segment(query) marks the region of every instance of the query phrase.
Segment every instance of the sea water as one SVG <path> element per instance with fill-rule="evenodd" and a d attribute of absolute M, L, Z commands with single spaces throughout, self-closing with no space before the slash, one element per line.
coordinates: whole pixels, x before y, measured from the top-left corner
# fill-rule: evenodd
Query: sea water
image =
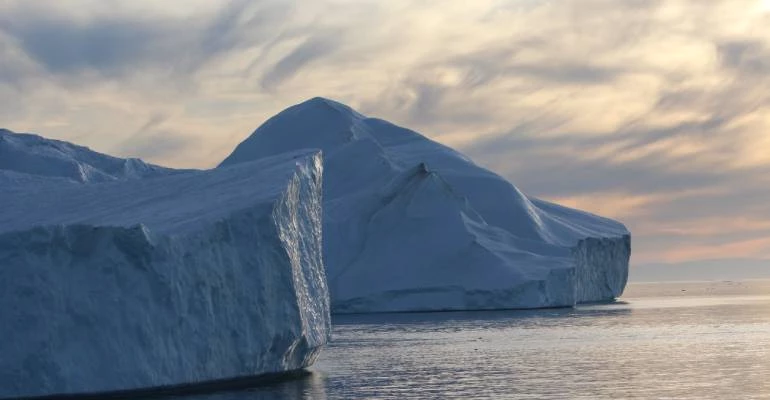
<path fill-rule="evenodd" d="M 620 300 L 612 304 L 586 305 L 571 309 L 523 311 L 420 313 L 339 316 L 334 319 L 333 340 L 312 369 L 303 377 L 244 391 L 185 398 L 199 400 L 323 399 L 375 398 L 386 399 L 770 399 L 770 281 L 631 284 Z"/>

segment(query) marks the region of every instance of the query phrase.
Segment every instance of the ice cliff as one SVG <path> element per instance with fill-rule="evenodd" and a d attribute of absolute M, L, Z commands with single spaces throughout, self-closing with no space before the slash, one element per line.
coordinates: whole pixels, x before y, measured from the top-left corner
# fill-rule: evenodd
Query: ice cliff
<path fill-rule="evenodd" d="M 110 391 L 195 383 L 297 369 L 310 365 L 330 336 L 329 299 L 321 252 L 322 160 L 318 151 L 288 153 L 214 170 L 169 174 L 145 164 L 138 176 L 159 175 L 151 179 L 129 179 L 124 161 L 88 152 L 63 142 L 46 143 L 42 138 L 3 133 L 0 141 L 0 255 L 0 398 Z M 72 182 L 110 181 L 103 183 L 79 184 Z"/>
<path fill-rule="evenodd" d="M 327 99 L 315 98 L 289 108 L 265 122 L 221 163 L 220 168 L 304 148 L 322 149 L 325 161 L 324 210 L 324 254 L 334 313 L 556 307 L 612 299 L 620 295 L 626 285 L 630 252 L 630 233 L 621 223 L 526 196 L 507 180 L 477 165 L 461 154 L 416 133 L 383 120 L 365 117 L 345 105 Z"/>

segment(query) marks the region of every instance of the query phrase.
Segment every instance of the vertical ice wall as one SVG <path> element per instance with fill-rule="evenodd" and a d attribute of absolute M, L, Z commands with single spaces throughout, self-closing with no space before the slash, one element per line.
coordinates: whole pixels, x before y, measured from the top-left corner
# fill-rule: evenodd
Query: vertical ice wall
<path fill-rule="evenodd" d="M 288 154 L 228 168 L 137 181 L 86 185 L 40 185 L 38 181 L 9 185 L 0 198 L 0 364 L 0 398 L 99 392 L 184 384 L 298 369 L 310 365 L 330 336 L 329 299 L 321 251 L 322 163 L 320 153 Z"/>

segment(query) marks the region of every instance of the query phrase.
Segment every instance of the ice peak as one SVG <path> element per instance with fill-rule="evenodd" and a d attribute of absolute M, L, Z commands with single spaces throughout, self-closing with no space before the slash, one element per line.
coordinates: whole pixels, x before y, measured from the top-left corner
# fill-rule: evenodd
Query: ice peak
<path fill-rule="evenodd" d="M 347 112 L 352 114 L 356 113 L 351 108 L 344 104 L 327 98 L 321 97 L 316 96 L 307 100 L 296 105 L 296 107 L 304 109 L 310 108 L 314 108 L 327 107 L 339 112 Z"/>
<path fill-rule="evenodd" d="M 432 172 L 431 170 L 425 162 L 421 162 L 416 168 L 416 170 L 418 173 L 425 174 L 429 174 Z"/>
<path fill-rule="evenodd" d="M 450 184 L 435 170 L 431 170 L 426 163 L 422 162 L 417 165 L 405 170 L 391 180 L 381 191 L 383 197 L 389 202 L 398 197 L 403 197 L 412 198 L 416 196 L 431 198 L 435 206 L 435 199 L 445 199 L 452 203 L 464 203 L 465 199 L 457 194 Z"/>
<path fill-rule="evenodd" d="M 330 121 L 338 121 L 350 124 L 355 120 L 364 117 L 353 109 L 345 104 L 323 97 L 314 97 L 309 99 L 288 108 L 282 111 L 268 121 L 266 125 L 275 119 L 288 119 L 300 117 L 304 119 L 313 120 L 317 123 L 327 123 Z"/>
<path fill-rule="evenodd" d="M 273 154 L 310 148 L 320 149 L 326 152 L 334 151 L 347 144 L 365 138 L 371 138 L 368 129 L 362 122 L 365 117 L 344 104 L 328 99 L 320 97 L 315 97 L 306 101 L 283 110 L 260 126 L 244 141 L 240 144 L 230 156 L 222 162 L 221 166 L 258 159 Z"/>

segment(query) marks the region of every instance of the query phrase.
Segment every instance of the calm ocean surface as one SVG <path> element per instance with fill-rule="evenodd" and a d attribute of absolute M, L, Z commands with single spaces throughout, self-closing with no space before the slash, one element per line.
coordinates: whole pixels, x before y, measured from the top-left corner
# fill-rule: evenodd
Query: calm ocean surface
<path fill-rule="evenodd" d="M 199 400 L 317 399 L 375 398 L 384 399 L 469 399 L 473 398 L 516 399 L 770 399 L 770 281 L 632 284 L 618 303 L 559 310 L 361 315 L 335 318 L 333 341 L 307 376 L 247 391 L 184 398 Z"/>

